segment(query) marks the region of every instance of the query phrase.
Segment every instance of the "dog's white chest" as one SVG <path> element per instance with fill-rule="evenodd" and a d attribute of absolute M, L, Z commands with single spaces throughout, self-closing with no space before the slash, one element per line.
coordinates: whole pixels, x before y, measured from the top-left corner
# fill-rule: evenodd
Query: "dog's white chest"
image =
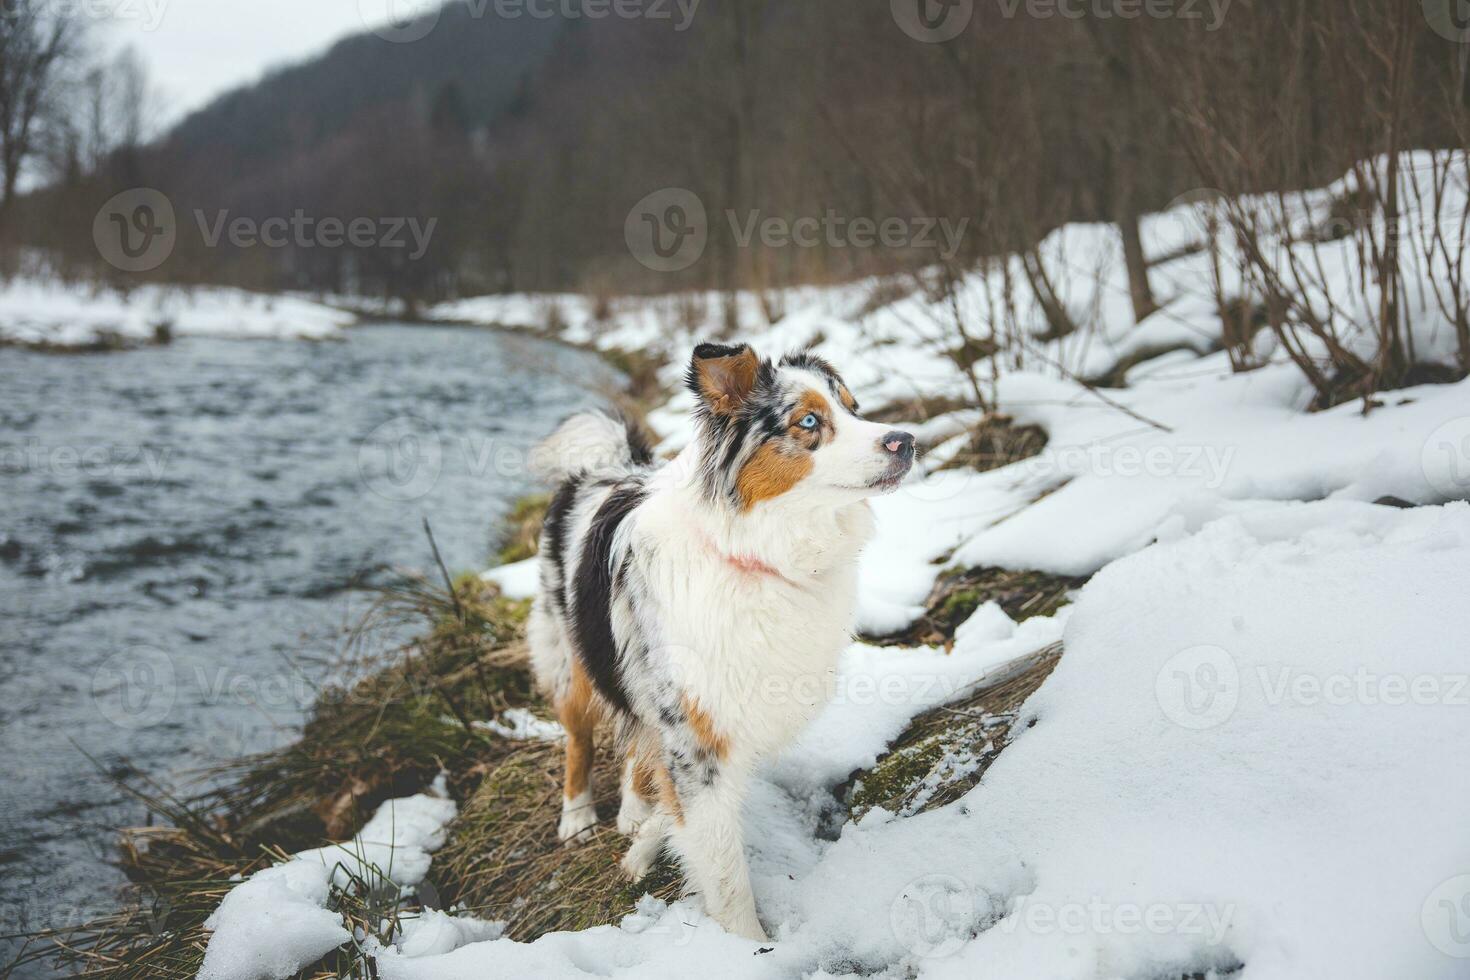
<path fill-rule="evenodd" d="M 848 643 L 854 596 L 853 574 L 832 571 L 809 583 L 758 581 L 752 575 L 711 567 L 685 581 L 684 588 L 661 605 L 668 611 L 667 634 L 671 641 L 667 653 L 677 681 L 738 749 L 760 757 L 787 744 L 834 694 L 837 661 Z"/>

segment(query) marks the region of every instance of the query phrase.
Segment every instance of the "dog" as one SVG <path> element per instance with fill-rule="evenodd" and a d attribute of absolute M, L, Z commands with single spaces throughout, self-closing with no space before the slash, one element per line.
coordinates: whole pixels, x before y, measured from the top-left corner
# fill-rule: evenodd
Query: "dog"
<path fill-rule="evenodd" d="M 643 878 L 667 844 L 710 917 L 731 933 L 763 942 L 744 854 L 741 809 L 755 765 L 787 746 L 821 706 L 840 654 L 851 641 L 859 553 L 874 531 L 869 498 L 894 490 L 913 468 L 914 436 L 859 417 L 857 400 L 829 363 L 807 352 L 767 361 L 748 346 L 700 345 L 694 350 L 685 381 L 695 400 L 695 438 L 672 460 L 659 466 L 635 427 L 602 414 L 580 414 L 569 419 L 538 449 L 539 473 L 559 482 L 543 524 L 539 588 L 528 623 L 532 668 L 566 732 L 564 790 L 558 837 L 573 844 L 597 824 L 590 781 L 594 729 L 602 717 L 615 721 L 623 762 L 618 830 L 633 837 L 621 869 L 634 880 Z"/>

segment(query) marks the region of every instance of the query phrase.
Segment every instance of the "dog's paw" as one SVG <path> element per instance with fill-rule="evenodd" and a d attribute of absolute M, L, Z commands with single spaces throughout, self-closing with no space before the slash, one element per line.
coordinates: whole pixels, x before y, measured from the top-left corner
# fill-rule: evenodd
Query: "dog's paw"
<path fill-rule="evenodd" d="M 759 943 L 769 942 L 769 938 L 755 914 L 753 908 L 745 913 L 733 916 L 720 917 L 720 923 L 727 932 Z"/>
<path fill-rule="evenodd" d="M 641 847 L 635 842 L 620 862 L 620 868 L 629 881 L 636 883 L 646 877 L 652 869 L 656 855 L 656 850 L 648 847 Z"/>
<path fill-rule="evenodd" d="M 652 813 L 652 808 L 640 797 L 634 794 L 624 795 L 616 821 L 616 829 L 621 834 L 632 837 Z"/>
<path fill-rule="evenodd" d="M 564 806 L 558 826 L 558 839 L 569 846 L 580 843 L 590 836 L 592 829 L 597 825 L 597 816 L 595 808 L 589 796 L 585 801 L 571 801 Z"/>

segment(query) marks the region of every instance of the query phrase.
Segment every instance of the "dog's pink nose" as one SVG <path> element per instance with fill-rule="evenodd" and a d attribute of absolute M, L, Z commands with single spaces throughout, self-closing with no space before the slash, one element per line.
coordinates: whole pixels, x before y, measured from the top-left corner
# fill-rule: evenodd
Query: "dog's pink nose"
<path fill-rule="evenodd" d="M 890 453 L 905 458 L 912 458 L 914 451 L 914 437 L 909 433 L 901 431 L 893 431 L 886 434 L 881 441 L 882 446 Z"/>

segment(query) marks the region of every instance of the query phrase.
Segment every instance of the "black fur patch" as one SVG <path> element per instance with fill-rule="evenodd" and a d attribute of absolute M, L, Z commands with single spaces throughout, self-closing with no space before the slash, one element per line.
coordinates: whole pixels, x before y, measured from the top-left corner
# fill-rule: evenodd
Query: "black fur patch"
<path fill-rule="evenodd" d="M 643 430 L 631 417 L 623 416 L 622 420 L 626 431 L 629 454 L 632 462 L 635 466 L 644 467 L 653 465 L 654 459 L 653 451 Z"/>
<path fill-rule="evenodd" d="M 622 685 L 617 643 L 613 631 L 611 616 L 614 587 L 614 573 L 611 564 L 611 552 L 614 535 L 623 522 L 648 496 L 641 483 L 624 483 L 612 492 L 597 511 L 588 530 L 572 588 L 573 597 L 571 621 L 574 645 L 595 687 L 609 705 L 624 713 L 631 711 L 627 695 Z"/>
<path fill-rule="evenodd" d="M 567 612 L 566 550 L 567 524 L 582 485 L 582 477 L 573 476 L 562 483 L 554 494 L 543 523 L 541 551 L 555 570 L 558 587 L 553 597 L 561 614 L 565 617 Z"/>

